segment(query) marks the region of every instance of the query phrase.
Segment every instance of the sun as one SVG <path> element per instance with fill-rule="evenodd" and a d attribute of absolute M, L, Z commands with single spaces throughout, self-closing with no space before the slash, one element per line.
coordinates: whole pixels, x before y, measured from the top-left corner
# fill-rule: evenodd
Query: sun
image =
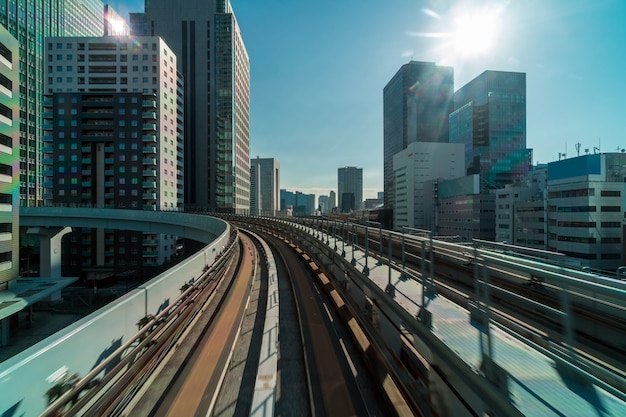
<path fill-rule="evenodd" d="M 506 19 L 505 12 L 508 2 L 491 0 L 481 0 L 482 4 L 473 3 L 463 0 L 444 12 L 439 12 L 429 9 L 422 9 L 422 13 L 429 18 L 424 26 L 434 30 L 421 32 L 408 32 L 412 36 L 431 39 L 430 43 L 433 53 L 441 55 L 437 62 L 449 64 L 472 61 L 476 59 L 483 59 L 487 55 L 496 54 L 502 34 L 501 27 L 506 27 Z"/>
<path fill-rule="evenodd" d="M 473 13 L 465 14 L 456 18 L 455 23 L 454 30 L 451 34 L 451 42 L 457 53 L 464 55 L 476 55 L 490 50 L 496 42 L 496 38 L 498 31 L 498 18 L 497 14 L 484 11 Z"/>

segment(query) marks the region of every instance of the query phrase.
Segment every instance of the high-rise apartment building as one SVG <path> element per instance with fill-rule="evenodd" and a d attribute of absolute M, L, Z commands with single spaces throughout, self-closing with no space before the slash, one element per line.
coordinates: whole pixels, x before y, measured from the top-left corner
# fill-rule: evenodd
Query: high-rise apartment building
<path fill-rule="evenodd" d="M 274 216 L 280 209 L 280 165 L 279 161 L 273 158 L 257 158 L 250 161 L 250 214 L 257 215 Z"/>
<path fill-rule="evenodd" d="M 51 37 L 46 39 L 48 49 L 54 57 L 47 64 L 46 99 L 44 116 L 44 202 L 54 204 L 150 210 L 180 210 L 183 204 L 183 113 L 175 55 L 162 39 L 157 37 L 116 37 Z M 94 229 L 86 229 L 82 236 L 69 236 L 78 243 L 65 256 L 65 266 L 117 266 L 160 265 L 176 253 L 176 237 L 151 233 Z M 91 241 L 91 248 L 78 250 L 79 243 Z"/>
<path fill-rule="evenodd" d="M 407 147 L 410 142 L 432 142 L 447 143 L 449 138 L 448 123 L 449 114 L 453 111 L 454 76 L 453 67 L 439 66 L 433 63 L 412 61 L 401 67 L 384 88 L 383 92 L 384 142 L 384 200 L 386 208 L 393 208 L 394 197 L 393 192 L 394 187 L 393 156 Z"/>
<path fill-rule="evenodd" d="M 15 64 L 19 70 L 20 80 L 19 103 L 19 135 L 20 141 L 19 160 L 19 184 L 20 204 L 31 206 L 41 203 L 41 196 L 43 191 L 42 162 L 43 158 L 41 139 L 43 134 L 42 123 L 44 83 L 47 76 L 44 61 L 45 57 L 57 57 L 46 49 L 44 36 L 102 36 L 104 26 L 104 6 L 100 0 L 60 0 L 56 1 L 38 0 L 26 0 L 19 2 L 0 2 L 0 22 L 19 43 L 19 63 Z"/>
<path fill-rule="evenodd" d="M 18 166 L 19 132 L 18 128 L 19 67 L 19 43 L 4 27 L 0 26 L 0 291 L 7 289 L 8 282 L 17 277 L 19 264 L 19 211 Z M 3 327 L 0 322 L 0 334 Z"/>
<path fill-rule="evenodd" d="M 363 203 L 363 182 L 362 178 L 363 172 L 362 168 L 352 167 L 338 168 L 338 186 L 339 212 L 344 213 L 348 213 L 353 210 L 361 210 Z"/>
<path fill-rule="evenodd" d="M 178 68 L 185 81 L 185 179 L 186 208 L 201 209 L 246 213 L 250 208 L 249 153 L 249 59 L 237 21 L 229 0 L 221 0 L 210 2 L 195 0 L 184 0 L 174 6 L 170 0 L 153 0 L 145 2 L 145 13 L 132 14 L 130 23 L 133 33 L 162 37 L 178 57 Z"/>
<path fill-rule="evenodd" d="M 485 190 L 500 188 L 521 180 L 529 170 L 532 163 L 532 151 L 526 148 L 526 73 L 486 71 L 459 89 L 454 95 L 454 112 L 449 116 L 450 143 L 464 143 L 466 150 L 466 163 L 469 174 L 481 174 L 481 187 Z"/>

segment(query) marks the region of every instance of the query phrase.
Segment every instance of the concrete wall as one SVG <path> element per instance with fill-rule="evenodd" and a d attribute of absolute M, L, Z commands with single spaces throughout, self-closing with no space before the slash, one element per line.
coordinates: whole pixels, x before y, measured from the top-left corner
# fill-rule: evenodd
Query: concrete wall
<path fill-rule="evenodd" d="M 179 288 L 186 282 L 201 275 L 205 265 L 211 265 L 217 256 L 228 243 L 231 228 L 220 220 L 226 230 L 211 243 L 196 254 L 110 304 L 40 342 L 18 355 L 0 364 L 0 415 L 4 417 L 39 415 L 47 406 L 46 391 L 54 384 L 45 380 L 58 371 L 66 369 L 71 374 L 76 373 L 82 377 L 138 332 L 137 322 L 148 313 L 154 314 L 174 300 L 180 295 Z"/>

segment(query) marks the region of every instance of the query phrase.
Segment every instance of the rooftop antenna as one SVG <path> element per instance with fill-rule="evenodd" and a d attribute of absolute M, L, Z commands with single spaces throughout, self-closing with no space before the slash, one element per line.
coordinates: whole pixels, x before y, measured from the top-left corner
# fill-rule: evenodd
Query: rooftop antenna
<path fill-rule="evenodd" d="M 575 145 L 575 147 L 577 152 L 577 156 L 580 156 L 580 152 L 581 144 L 582 143 L 578 142 Z"/>

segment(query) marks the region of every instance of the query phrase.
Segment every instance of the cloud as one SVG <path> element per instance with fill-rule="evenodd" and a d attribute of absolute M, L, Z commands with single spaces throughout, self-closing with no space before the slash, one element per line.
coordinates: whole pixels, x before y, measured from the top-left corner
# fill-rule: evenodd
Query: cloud
<path fill-rule="evenodd" d="M 412 50 L 406 50 L 402 52 L 401 57 L 405 58 L 412 57 L 414 55 L 414 51 Z"/>
<path fill-rule="evenodd" d="M 436 19 L 440 19 L 441 16 L 431 9 L 425 8 L 421 10 L 423 11 L 422 12 L 427 15 Z"/>

